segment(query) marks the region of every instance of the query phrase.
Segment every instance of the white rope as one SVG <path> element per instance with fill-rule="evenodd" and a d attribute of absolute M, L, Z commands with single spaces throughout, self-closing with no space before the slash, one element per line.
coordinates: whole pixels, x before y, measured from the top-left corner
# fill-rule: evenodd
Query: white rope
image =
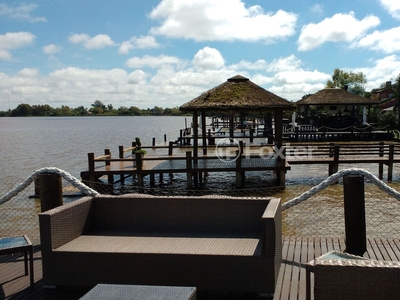
<path fill-rule="evenodd" d="M 282 210 L 285 210 L 298 204 L 306 200 L 317 193 L 321 191 L 330 185 L 337 182 L 337 181 L 344 176 L 353 175 L 362 175 L 373 183 L 377 186 L 383 191 L 392 196 L 398 200 L 400 200 L 400 193 L 386 184 L 371 173 L 363 169 L 353 168 L 345 169 L 338 172 L 332 175 L 326 179 L 316 186 L 305 192 L 299 196 L 294 198 L 287 202 L 282 205 Z"/>
<path fill-rule="evenodd" d="M 87 186 L 77 179 L 70 174 L 60 169 L 53 167 L 43 168 L 39 169 L 34 172 L 27 178 L 22 182 L 15 187 L 9 192 L 5 195 L 0 198 L 0 205 L 8 201 L 19 193 L 32 183 L 38 176 L 40 174 L 57 174 L 59 175 L 81 191 L 83 194 L 95 196 L 99 195 L 99 193 Z"/>

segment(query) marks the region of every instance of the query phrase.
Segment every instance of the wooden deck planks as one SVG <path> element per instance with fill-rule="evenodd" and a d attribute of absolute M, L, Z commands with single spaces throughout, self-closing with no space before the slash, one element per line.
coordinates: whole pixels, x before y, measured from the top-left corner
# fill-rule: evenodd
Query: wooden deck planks
<path fill-rule="evenodd" d="M 305 299 L 306 287 L 305 276 L 305 264 L 315 258 L 325 253 L 333 250 L 342 252 L 345 248 L 345 241 L 341 238 L 297 237 L 283 237 L 282 264 L 278 279 L 277 286 L 274 297 L 274 300 Z M 0 257 L 0 299 L 20 300 L 31 299 L 47 299 L 51 300 L 72 299 L 70 300 L 78 299 L 91 289 L 87 287 L 59 287 L 56 289 L 43 289 L 41 282 L 42 273 L 41 270 L 41 254 L 39 247 L 35 247 L 34 257 L 35 279 L 35 287 L 29 288 L 29 276 L 24 276 L 24 266 L 23 255 L 17 255 L 4 257 Z M 399 261 L 400 257 L 400 239 L 389 240 L 377 238 L 367 239 L 367 253 L 363 256 L 374 259 Z M 206 300 L 213 299 L 269 299 L 265 294 L 255 298 L 251 295 L 223 293 L 224 294 L 212 293 L 203 293 L 198 295 L 198 299 L 202 299 Z"/>

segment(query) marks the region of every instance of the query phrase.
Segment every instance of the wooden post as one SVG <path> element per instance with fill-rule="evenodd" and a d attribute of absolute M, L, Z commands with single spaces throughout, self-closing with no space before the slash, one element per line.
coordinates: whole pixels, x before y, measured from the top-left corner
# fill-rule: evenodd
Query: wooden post
<path fill-rule="evenodd" d="M 207 124 L 206 123 L 206 113 L 204 110 L 201 114 L 202 126 L 202 139 L 203 155 L 207 155 L 207 145 L 206 128 Z"/>
<path fill-rule="evenodd" d="M 329 165 L 329 176 L 333 174 L 338 172 L 339 161 L 339 157 L 340 147 L 339 145 L 335 145 L 334 147 L 333 162 L 332 161 Z"/>
<path fill-rule="evenodd" d="M 124 158 L 124 150 L 123 146 L 119 146 L 119 158 L 122 158 L 120 159 Z"/>
<path fill-rule="evenodd" d="M 142 189 L 144 186 L 143 176 L 142 172 L 143 166 L 142 153 L 135 153 L 136 166 L 138 182 L 138 186 L 140 191 L 142 191 Z"/>
<path fill-rule="evenodd" d="M 167 140 L 167 137 L 165 133 L 164 135 L 164 142 L 168 141 Z"/>
<path fill-rule="evenodd" d="M 388 181 L 392 181 L 393 168 L 394 152 L 394 144 L 390 144 L 392 145 L 389 145 L 389 150 L 388 167 Z"/>
<path fill-rule="evenodd" d="M 183 138 L 184 134 L 182 129 L 180 129 L 180 136 L 179 141 L 180 145 L 183 145 Z"/>
<path fill-rule="evenodd" d="M 88 167 L 90 172 L 93 172 L 95 168 L 94 155 L 94 153 L 88 153 Z"/>
<path fill-rule="evenodd" d="M 56 174 L 41 174 L 38 176 L 39 180 L 40 192 L 41 212 L 43 212 L 59 206 L 63 205 L 63 200 L 62 181 L 60 175 Z"/>
<path fill-rule="evenodd" d="M 111 153 L 109 149 L 105 149 L 104 152 L 105 156 L 110 156 L 111 159 Z M 105 164 L 106 165 L 108 165 L 106 166 L 110 165 L 110 161 L 106 161 Z"/>
<path fill-rule="evenodd" d="M 168 155 L 172 156 L 170 155 L 173 155 L 173 142 L 170 141 L 169 143 L 168 154 Z"/>
<path fill-rule="evenodd" d="M 243 175 L 241 167 L 242 157 L 240 150 L 237 150 L 236 153 L 236 188 L 240 188 L 243 187 Z"/>
<path fill-rule="evenodd" d="M 156 174 L 152 173 L 148 176 L 150 176 L 150 187 L 155 187 L 155 175 Z"/>
<path fill-rule="evenodd" d="M 284 157 L 283 158 L 279 156 L 277 158 L 277 166 L 280 167 L 277 171 L 276 170 L 277 182 L 278 186 L 285 187 L 286 183 L 285 181 L 286 179 L 286 170 L 285 170 L 282 168 L 281 167 L 285 167 L 286 163 L 286 147 L 284 147 L 284 148 L 282 151 Z"/>
<path fill-rule="evenodd" d="M 191 151 L 187 151 L 186 154 L 186 167 L 187 173 L 186 171 L 187 177 L 187 188 L 190 189 L 192 188 L 192 155 Z"/>
<path fill-rule="evenodd" d="M 364 186 L 364 177 L 359 175 L 343 176 L 344 198 L 345 228 L 346 240 L 346 247 L 345 252 L 356 255 L 362 256 L 367 249 L 366 242 L 366 232 L 365 209 Z"/>
<path fill-rule="evenodd" d="M 153 148 L 154 147 L 156 143 L 156 140 L 153 136 L 152 143 Z"/>

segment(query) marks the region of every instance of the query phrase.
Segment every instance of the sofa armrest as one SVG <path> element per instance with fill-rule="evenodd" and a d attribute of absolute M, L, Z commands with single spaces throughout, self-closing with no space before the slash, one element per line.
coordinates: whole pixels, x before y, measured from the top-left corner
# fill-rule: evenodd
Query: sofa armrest
<path fill-rule="evenodd" d="M 262 220 L 264 224 L 264 229 L 262 245 L 262 255 L 267 259 L 273 261 L 274 278 L 276 284 L 282 260 L 282 222 L 281 203 L 281 199 L 277 198 L 271 198 L 269 203 L 262 217 Z"/>
<path fill-rule="evenodd" d="M 50 210 L 39 214 L 40 235 L 41 241 L 41 247 L 42 251 L 51 251 L 76 238 L 82 234 L 87 223 L 88 222 L 89 212 L 92 202 L 92 197 L 86 197 L 81 199 L 59 207 Z"/>
<path fill-rule="evenodd" d="M 270 257 L 274 257 L 277 250 L 281 251 L 282 237 L 282 224 L 281 203 L 281 199 L 277 198 L 271 198 L 267 207 L 262 217 L 263 227 L 263 255 Z"/>

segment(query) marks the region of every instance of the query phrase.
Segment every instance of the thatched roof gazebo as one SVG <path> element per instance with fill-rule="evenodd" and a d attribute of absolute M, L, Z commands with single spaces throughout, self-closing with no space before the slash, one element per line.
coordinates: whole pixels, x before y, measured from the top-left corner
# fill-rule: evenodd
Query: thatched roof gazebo
<path fill-rule="evenodd" d="M 349 92 L 344 89 L 334 88 L 325 88 L 300 100 L 296 102 L 296 105 L 340 105 L 338 104 L 347 105 L 373 105 L 378 103 L 374 100 L 357 95 L 353 94 Z"/>
<path fill-rule="evenodd" d="M 303 111 L 307 119 L 310 107 L 321 107 L 331 111 L 331 113 L 352 113 L 348 107 L 353 108 L 353 114 L 355 107 L 359 107 L 366 106 L 369 110 L 371 106 L 379 104 L 377 101 L 357 95 L 353 94 L 349 92 L 345 89 L 333 88 L 325 88 L 313 94 L 307 96 L 300 100 L 296 102 L 297 108 L 298 106 L 298 111 Z"/>
<path fill-rule="evenodd" d="M 255 84 L 248 79 L 240 75 L 236 75 L 225 82 L 203 93 L 199 96 L 184 104 L 179 109 L 183 111 L 188 111 L 193 113 L 194 151 L 197 151 L 197 132 L 198 126 L 197 121 L 198 113 L 201 113 L 202 120 L 202 124 L 205 124 L 205 112 L 212 111 L 228 113 L 232 116 L 236 113 L 253 113 L 274 112 L 275 128 L 275 142 L 279 148 L 282 144 L 282 119 L 284 110 L 293 110 L 294 108 L 291 102 L 274 94 Z M 203 146 L 206 142 L 206 130 L 204 125 L 202 128 Z M 193 156 L 197 156 L 196 152 Z"/>

